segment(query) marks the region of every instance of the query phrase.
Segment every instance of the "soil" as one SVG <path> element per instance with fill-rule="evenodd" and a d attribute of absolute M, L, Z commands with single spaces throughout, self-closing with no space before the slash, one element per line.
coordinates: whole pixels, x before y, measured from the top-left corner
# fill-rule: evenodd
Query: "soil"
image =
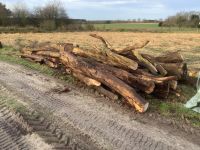
<path fill-rule="evenodd" d="M 80 89 L 74 85 L 51 78 L 34 71 L 26 69 L 21 66 L 11 64 L 3 62 L 0 62 L 0 83 L 11 93 L 13 93 L 20 97 L 23 102 L 35 109 L 43 108 L 44 112 L 48 112 L 47 116 L 52 116 L 52 118 L 57 118 L 58 124 L 62 124 L 64 125 L 74 128 L 70 133 L 78 137 L 87 144 L 91 144 L 97 145 L 101 149 L 171 149 L 185 149 L 196 150 L 200 149 L 200 141 L 199 143 L 200 136 L 198 131 L 196 134 L 189 133 L 181 130 L 169 122 L 168 122 L 162 118 L 156 118 L 156 116 L 147 113 L 143 115 L 138 114 L 127 106 L 122 106 L 115 102 L 107 100 L 88 89 Z M 58 93 L 56 89 L 61 89 L 65 87 L 69 87 L 71 92 L 62 93 Z"/>

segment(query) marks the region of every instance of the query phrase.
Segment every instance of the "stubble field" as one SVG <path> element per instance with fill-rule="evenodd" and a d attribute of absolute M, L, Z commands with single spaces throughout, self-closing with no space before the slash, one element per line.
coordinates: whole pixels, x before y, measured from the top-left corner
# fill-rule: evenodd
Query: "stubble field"
<path fill-rule="evenodd" d="M 143 33 L 121 32 L 95 32 L 98 34 L 106 38 L 113 46 L 117 48 L 121 48 L 145 41 L 146 40 L 150 40 L 150 42 L 145 48 L 140 50 L 141 52 L 154 54 L 157 55 L 164 52 L 171 51 L 175 51 L 180 50 L 189 66 L 189 68 L 200 69 L 200 34 L 194 33 Z M 43 42 L 48 41 L 55 43 L 60 42 L 68 42 L 72 43 L 77 44 L 84 48 L 89 48 L 91 49 L 96 46 L 98 47 L 103 45 L 101 42 L 89 36 L 90 32 L 68 32 L 66 33 L 24 33 L 8 34 L 0 34 L 0 39 L 3 44 L 15 46 L 17 41 L 21 40 L 26 41 L 30 40 L 35 41 Z"/>

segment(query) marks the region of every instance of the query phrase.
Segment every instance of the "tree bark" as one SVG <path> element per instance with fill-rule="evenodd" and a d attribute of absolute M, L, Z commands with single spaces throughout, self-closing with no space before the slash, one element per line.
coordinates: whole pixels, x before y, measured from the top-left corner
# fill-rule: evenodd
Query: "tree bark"
<path fill-rule="evenodd" d="M 44 61 L 45 64 L 52 68 L 58 68 L 58 64 L 46 59 Z"/>
<path fill-rule="evenodd" d="M 164 99 L 166 99 L 168 97 L 170 88 L 169 82 L 162 84 L 156 84 L 155 90 L 154 91 L 154 95 L 159 98 Z"/>
<path fill-rule="evenodd" d="M 143 66 L 147 68 L 152 74 L 157 75 L 158 72 L 155 66 L 150 62 L 146 59 L 142 57 L 143 56 L 139 53 L 138 49 L 137 51 L 132 51 L 133 54 L 141 64 Z"/>
<path fill-rule="evenodd" d="M 141 96 L 136 93 L 134 89 L 125 83 L 121 80 L 111 74 L 99 69 L 94 65 L 87 63 L 74 55 L 72 53 L 65 51 L 66 52 L 62 52 L 61 55 L 60 59 L 62 63 L 73 70 L 80 70 L 82 73 L 83 74 L 101 82 L 102 83 L 114 90 L 125 98 L 129 104 L 133 106 L 141 113 L 146 111 L 148 107 L 149 103 L 144 100 Z"/>
<path fill-rule="evenodd" d="M 84 75 L 79 73 L 74 73 L 73 71 L 73 76 L 77 78 L 84 83 L 89 86 L 98 86 L 96 87 L 101 86 L 101 83 L 96 80 L 95 80 Z"/>
<path fill-rule="evenodd" d="M 116 49 L 116 48 L 114 49 L 108 41 L 102 37 L 98 35 L 94 34 L 90 34 L 90 36 L 95 38 L 101 40 L 104 45 L 105 48 L 109 49 L 114 52 L 119 54 L 124 55 L 131 53 L 131 51 L 136 49 L 140 49 L 146 46 L 150 41 L 146 41 L 141 44 L 139 44 L 137 43 L 131 46 L 121 49 Z"/>
<path fill-rule="evenodd" d="M 95 89 L 100 93 L 112 100 L 117 100 L 118 99 L 118 95 L 117 95 L 113 93 L 101 86 L 95 87 Z"/>
<path fill-rule="evenodd" d="M 168 73 L 167 75 L 177 76 L 178 80 L 186 80 L 188 75 L 187 70 L 187 64 L 185 63 L 161 63 L 161 64 L 163 67 Z"/>
<path fill-rule="evenodd" d="M 38 55 L 45 56 L 49 57 L 58 58 L 60 57 L 60 53 L 59 52 L 45 51 L 39 51 L 34 54 Z"/>
<path fill-rule="evenodd" d="M 72 51 L 74 54 L 85 57 L 93 58 L 98 61 L 107 64 L 115 66 L 120 67 L 127 69 L 136 70 L 138 68 L 138 64 L 134 61 L 123 56 L 117 54 L 109 50 L 98 50 L 100 49 L 92 50 L 85 50 L 78 48 L 74 48 Z"/>
<path fill-rule="evenodd" d="M 44 57 L 32 54 L 21 54 L 21 58 L 28 58 L 36 62 L 38 62 L 42 63 L 44 61 Z"/>
<path fill-rule="evenodd" d="M 89 63 L 93 63 L 94 64 L 100 69 L 112 74 L 118 78 L 125 82 L 136 89 L 137 89 L 144 92 L 148 94 L 152 93 L 154 91 L 155 85 L 153 81 L 152 79 L 152 81 L 148 80 L 146 80 L 142 78 L 135 76 L 132 74 L 122 69 L 107 65 L 92 61 L 89 61 Z M 84 59 L 84 61 L 88 62 L 88 60 Z"/>

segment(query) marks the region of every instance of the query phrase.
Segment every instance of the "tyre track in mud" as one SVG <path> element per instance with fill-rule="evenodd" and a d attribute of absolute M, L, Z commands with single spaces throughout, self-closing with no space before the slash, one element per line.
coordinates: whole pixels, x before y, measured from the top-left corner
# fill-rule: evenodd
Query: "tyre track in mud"
<path fill-rule="evenodd" d="M 15 150 L 19 149 L 22 150 L 26 150 L 30 149 L 30 148 L 25 139 L 17 128 L 15 123 L 12 117 L 13 117 L 13 114 L 8 110 L 4 107 L 0 109 L 0 149 L 3 150 Z"/>
<path fill-rule="evenodd" d="M 180 138 L 181 137 L 170 136 L 164 131 L 160 131 L 160 129 L 148 126 L 140 123 L 133 120 L 130 120 L 125 116 L 114 111 L 112 107 L 110 107 L 105 104 L 97 102 L 99 98 L 94 98 L 83 94 L 75 90 L 72 86 L 72 91 L 68 93 L 64 94 L 58 94 L 50 91 L 56 88 L 64 86 L 63 84 L 51 78 L 46 77 L 42 75 L 32 71 L 24 69 L 19 66 L 15 66 L 5 63 L 0 62 L 0 82 L 6 85 L 8 89 L 12 90 L 25 98 L 30 103 L 39 105 L 47 109 L 51 110 L 53 115 L 61 117 L 63 121 L 79 129 L 81 134 L 85 134 L 92 138 L 96 142 L 106 149 L 148 149 L 152 150 L 163 149 L 169 150 L 174 149 L 199 149 L 199 146 L 191 143 Z"/>
<path fill-rule="evenodd" d="M 92 149 L 90 150 L 97 149 L 97 148 L 90 145 L 85 144 L 84 142 L 77 138 L 74 138 L 71 134 L 67 134 L 53 122 L 47 118 L 45 118 L 39 113 L 34 110 L 29 110 L 27 109 L 20 113 L 15 111 L 14 110 L 9 108 L 9 104 L 7 104 L 8 101 L 0 99 L 0 150 L 18 150 L 16 149 L 23 150 L 32 150 L 38 149 L 38 150 L 42 149 L 47 150 L 85 150 Z M 34 138 L 34 136 L 38 138 L 37 143 L 38 141 L 43 144 L 42 146 L 30 140 L 34 140 L 36 139 L 28 139 L 34 134 L 33 138 Z M 6 89 L 0 85 L 0 90 L 1 94 L 0 96 L 2 96 L 2 91 L 5 94 Z M 16 100 L 15 103 L 19 103 Z M 12 96 L 13 99 L 15 97 L 13 96 Z M 11 97 L 10 95 L 8 96 Z M 37 144 L 35 145 L 32 144 Z"/>

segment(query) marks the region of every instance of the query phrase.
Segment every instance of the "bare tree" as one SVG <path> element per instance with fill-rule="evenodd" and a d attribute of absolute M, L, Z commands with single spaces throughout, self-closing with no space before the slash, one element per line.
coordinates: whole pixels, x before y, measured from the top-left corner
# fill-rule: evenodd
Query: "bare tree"
<path fill-rule="evenodd" d="M 49 1 L 44 7 L 39 7 L 35 9 L 35 16 L 39 18 L 50 19 L 66 18 L 68 18 L 68 16 L 61 2 L 57 0 L 55 0 L 51 1 L 53 0 Z"/>
<path fill-rule="evenodd" d="M 184 27 L 199 27 L 200 17 L 200 12 L 192 11 L 188 12 L 180 12 L 173 16 L 168 17 L 163 23 L 164 26 L 178 26 L 179 28 Z"/>
<path fill-rule="evenodd" d="M 15 4 L 13 9 L 12 12 L 14 18 L 25 18 L 29 17 L 30 13 L 28 10 L 27 6 L 23 3 L 21 2 L 19 2 Z"/>
<path fill-rule="evenodd" d="M 2 18 L 7 17 L 11 15 L 11 11 L 8 9 L 7 9 L 5 5 L 0 2 L 0 18 Z"/>

